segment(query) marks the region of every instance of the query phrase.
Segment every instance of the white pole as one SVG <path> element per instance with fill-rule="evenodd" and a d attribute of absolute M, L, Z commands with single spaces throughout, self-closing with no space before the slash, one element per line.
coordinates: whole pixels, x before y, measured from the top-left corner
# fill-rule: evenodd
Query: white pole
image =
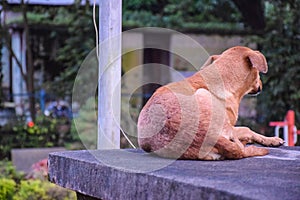
<path fill-rule="evenodd" d="M 284 134 L 283 132 L 284 137 L 284 141 L 285 141 L 284 145 L 287 146 L 289 145 L 288 141 L 289 141 L 288 126 L 289 125 L 285 125 L 284 128 Z"/>
<path fill-rule="evenodd" d="M 99 74 L 98 97 L 98 138 L 97 149 L 116 149 L 120 148 L 120 114 L 121 90 L 120 86 L 121 76 L 121 58 L 119 57 L 121 54 L 121 46 L 122 4 L 122 0 L 100 0 L 99 5 L 99 44 L 100 42 L 99 51 Z"/>

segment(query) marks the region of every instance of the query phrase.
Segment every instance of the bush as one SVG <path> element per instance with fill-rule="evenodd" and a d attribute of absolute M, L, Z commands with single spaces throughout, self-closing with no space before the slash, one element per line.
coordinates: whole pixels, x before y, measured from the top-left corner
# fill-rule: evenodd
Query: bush
<path fill-rule="evenodd" d="M 51 183 L 48 183 L 43 186 L 47 188 L 46 193 L 50 200 L 77 200 L 76 193 L 67 189 L 57 186 L 56 185 Z"/>
<path fill-rule="evenodd" d="M 0 199 L 2 200 L 6 199 L 4 200 L 12 200 L 16 190 L 16 185 L 15 181 L 11 179 L 1 178 L 0 179 Z"/>
<path fill-rule="evenodd" d="M 46 179 L 48 170 L 49 169 L 45 170 L 46 167 L 45 162 L 47 161 L 43 160 L 33 165 L 33 171 L 25 176 L 21 173 L 15 170 L 15 168 L 11 162 L 5 161 L 0 161 L 0 200 L 69 200 L 76 199 L 76 195 L 75 192 L 62 188 L 56 185 L 51 183 Z"/>
<path fill-rule="evenodd" d="M 18 140 L 20 140 L 16 143 L 19 144 L 21 148 L 28 147 L 45 147 L 60 146 L 62 145 L 60 141 L 61 141 L 63 136 L 61 136 L 58 132 L 58 126 L 61 125 L 61 122 L 57 120 L 59 119 L 55 119 L 41 115 L 37 117 L 35 123 L 33 124 L 28 125 L 24 122 L 20 122 L 13 127 L 13 131 L 16 135 Z"/>
<path fill-rule="evenodd" d="M 76 199 L 76 195 L 75 192 L 56 186 L 56 185 L 46 181 L 36 180 L 31 180 L 22 180 L 19 186 L 18 191 L 13 197 L 13 200 L 67 200 Z"/>
<path fill-rule="evenodd" d="M 39 180 L 27 180 L 25 181 L 21 181 L 20 186 L 19 184 L 19 189 L 17 193 L 14 197 L 13 199 L 16 200 L 23 200 L 27 199 L 34 200 L 41 200 L 39 199 L 47 200 L 49 199 L 46 194 L 46 189 L 45 191 L 44 184 Z"/>
<path fill-rule="evenodd" d="M 0 178 L 3 178 L 12 179 L 16 182 L 19 183 L 21 179 L 25 178 L 24 177 L 24 174 L 20 172 L 16 171 L 15 167 L 13 166 L 12 162 L 7 161 L 3 160 L 5 161 L 0 161 Z"/>
<path fill-rule="evenodd" d="M 18 119 L 13 127 L 6 127 L 6 129 L 0 129 L 0 159 L 10 158 L 10 152 L 12 148 L 25 148 L 46 147 L 50 147 L 65 146 L 66 144 L 76 142 L 80 140 L 70 133 L 71 124 L 69 119 L 58 119 L 45 116 L 41 115 L 42 116 L 37 116 L 36 120 L 34 124 L 27 125 L 25 121 L 21 119 Z"/>

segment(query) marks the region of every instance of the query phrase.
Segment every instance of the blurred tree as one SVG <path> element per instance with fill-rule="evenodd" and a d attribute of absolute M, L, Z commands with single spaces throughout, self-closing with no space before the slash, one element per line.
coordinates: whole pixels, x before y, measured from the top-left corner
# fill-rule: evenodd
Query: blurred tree
<path fill-rule="evenodd" d="M 240 10 L 243 17 L 243 21 L 253 29 L 258 30 L 264 30 L 265 26 L 264 9 L 263 2 L 260 0 L 251 0 L 253 1 L 245 0 L 232 0 L 239 9 Z"/>
<path fill-rule="evenodd" d="M 185 31 L 198 30 L 211 32 L 212 31 L 218 31 L 222 32 L 230 30 L 240 30 L 244 27 L 241 26 L 241 15 L 237 8 L 232 1 L 220 0 L 188 0 L 184 1 L 178 0 L 168 0 L 164 1 L 160 0 L 150 0 L 146 1 L 140 0 L 134 0 L 132 1 L 123 1 L 123 26 L 128 27 L 136 27 L 153 26 L 171 28 L 181 31 Z"/>
<path fill-rule="evenodd" d="M 5 21 L 4 19 L 3 21 L 3 25 L 1 20 L 1 33 L 3 37 L 1 38 L 3 42 L 10 52 L 11 56 L 16 60 L 17 65 L 19 68 L 21 72 L 22 77 L 24 80 L 26 84 L 27 93 L 29 94 L 29 107 L 30 115 L 33 121 L 35 118 L 35 98 L 33 94 L 34 94 L 34 78 L 33 76 L 34 72 L 31 48 L 26 48 L 26 74 L 24 71 L 22 65 L 20 61 L 16 56 L 15 53 L 12 48 L 11 44 L 11 40 L 8 27 L 6 26 Z M 30 33 L 28 21 L 27 10 L 27 4 L 22 0 L 21 2 L 20 11 L 22 15 L 23 21 L 23 27 L 25 34 L 25 38 L 27 46 L 30 47 L 31 42 L 30 39 Z M 2 8 L 1 11 L 5 11 L 7 6 L 7 1 L 4 1 L 0 3 Z"/>
<path fill-rule="evenodd" d="M 63 45 L 58 50 L 56 59 L 58 62 L 63 63 L 66 68 L 54 81 L 49 84 L 51 90 L 56 94 L 65 95 L 67 90 L 71 95 L 73 84 L 79 68 L 81 64 L 89 53 L 93 50 L 96 45 L 95 40 L 95 34 L 94 30 L 92 16 L 93 18 L 92 10 L 89 4 L 86 4 L 82 7 L 79 0 L 74 5 L 64 8 L 63 9 L 70 14 L 69 16 L 69 22 L 66 24 L 68 36 Z M 63 14 L 61 17 L 65 16 L 63 12 L 55 14 L 59 15 Z M 97 14 L 96 19 L 98 19 L 98 11 Z M 59 87 L 56 86 L 59 85 Z"/>
<path fill-rule="evenodd" d="M 21 72 L 22 77 L 25 81 L 27 93 L 29 94 L 29 103 L 31 117 L 34 121 L 36 112 L 35 107 L 35 97 L 36 92 L 39 88 L 34 84 L 34 70 L 40 66 L 36 63 L 39 63 L 41 59 L 47 59 L 48 64 L 52 64 L 51 69 L 44 69 L 52 72 L 61 71 L 65 68 L 63 64 L 59 65 L 56 61 L 55 63 L 52 57 L 56 57 L 55 52 L 57 47 L 65 37 L 62 33 L 68 23 L 70 23 L 70 18 L 72 11 L 68 11 L 68 8 L 61 7 L 29 6 L 27 1 L 22 0 L 19 6 L 12 6 L 6 1 L 1 1 L 1 11 L 8 11 L 18 13 L 20 13 L 20 15 L 11 19 L 1 21 L 1 25 L 0 29 L 1 33 L 1 44 L 5 45 L 9 52 L 12 58 L 16 60 L 17 65 Z M 25 38 L 27 46 L 26 47 L 26 70 L 24 70 L 20 61 L 13 50 L 11 44 L 11 36 L 9 31 L 11 27 L 19 27 L 24 30 Z M 50 29 L 43 30 L 43 28 L 48 26 L 53 27 L 47 32 Z M 55 65 L 57 69 L 53 69 L 52 65 Z M 42 36 L 37 34 L 45 34 Z M 56 41 L 55 38 L 59 38 Z M 41 28 L 36 28 L 38 26 Z"/>
<path fill-rule="evenodd" d="M 265 122 L 282 120 L 289 109 L 295 110 L 296 114 L 296 121 L 299 128 L 300 126 L 300 92 L 299 88 L 300 84 L 300 6 L 300 0 L 267 0 L 265 3 L 266 27 L 265 33 L 255 39 L 258 43 L 261 50 L 266 57 L 269 65 L 269 70 L 267 75 L 263 76 L 264 88 L 264 95 L 259 95 L 258 104 L 259 116 L 261 116 L 261 122 Z"/>
<path fill-rule="evenodd" d="M 3 76 L 2 71 L 2 58 L 1 60 L 2 56 L 3 40 L 4 39 L 0 39 L 0 106 L 1 106 L 3 102 L 2 103 L 3 98 L 2 87 L 2 80 Z M 2 15 L 3 9 L 1 5 L 0 6 L 0 22 L 2 21 Z M 3 30 L 2 23 L 0 23 L 0 31 L 0 35 L 3 35 Z"/>
<path fill-rule="evenodd" d="M 139 0 L 123 1 L 123 26 L 128 28 L 133 27 L 156 26 L 169 28 L 173 28 L 179 30 L 199 30 L 211 32 L 219 31 L 222 32 L 231 32 L 234 30 L 243 30 L 241 23 L 241 15 L 233 2 L 224 0 L 189 0 L 185 1 L 175 0 L 169 0 L 165 1 L 159 0 L 149 0 L 145 1 Z M 48 82 L 45 86 L 47 90 L 60 96 L 65 96 L 67 91 L 71 93 L 74 79 L 82 61 L 95 46 L 95 36 L 92 18 L 92 10 L 89 4 L 82 6 L 80 0 L 76 0 L 74 5 L 66 7 L 44 7 L 40 6 L 30 7 L 26 15 L 30 24 L 62 25 L 67 28 L 67 38 L 60 47 L 56 54 L 55 60 L 63 65 L 60 75 L 56 77 L 54 81 Z M 57 32 L 52 31 L 52 36 L 57 35 Z M 96 18 L 98 21 L 98 11 Z M 27 8 L 25 6 L 20 8 Z"/>
<path fill-rule="evenodd" d="M 189 0 L 185 1 L 177 0 L 169 0 L 165 1 L 159 0 L 134 0 L 130 1 L 123 1 L 123 16 L 122 20 L 123 24 L 123 28 L 127 28 L 153 26 L 172 28 L 179 30 L 201 30 L 213 32 L 215 31 L 226 32 L 231 32 L 235 30 L 242 30 L 241 21 L 242 18 L 240 13 L 233 2 L 224 0 Z M 65 94 L 65 91 L 72 91 L 73 83 L 77 72 L 83 60 L 95 46 L 95 35 L 92 18 L 92 10 L 89 5 L 81 6 L 78 1 L 74 5 L 63 9 L 70 13 L 68 17 L 69 21 L 67 24 L 68 30 L 68 37 L 58 52 L 56 60 L 63 64 L 67 67 L 54 81 L 50 83 L 51 90 L 58 94 Z M 55 15 L 60 16 L 60 13 L 55 13 Z M 98 21 L 98 11 L 96 18 Z"/>
<path fill-rule="evenodd" d="M 35 109 L 35 100 L 34 91 L 35 93 L 34 86 L 34 74 L 33 57 L 32 53 L 30 36 L 30 32 L 27 14 L 27 6 L 24 1 L 25 0 L 22 0 L 21 2 L 23 21 L 25 36 L 25 38 L 27 46 L 26 51 L 26 60 L 27 58 L 26 67 L 26 73 L 25 77 L 26 77 L 25 81 L 26 83 L 27 93 L 29 93 L 29 107 L 30 115 L 32 120 L 35 121 L 36 110 Z"/>

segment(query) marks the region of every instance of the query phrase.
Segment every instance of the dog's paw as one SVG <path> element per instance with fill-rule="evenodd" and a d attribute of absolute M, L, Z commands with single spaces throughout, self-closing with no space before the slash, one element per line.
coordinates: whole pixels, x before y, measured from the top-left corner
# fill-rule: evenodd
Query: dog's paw
<path fill-rule="evenodd" d="M 278 137 L 271 137 L 266 140 L 268 141 L 265 141 L 265 145 L 267 146 L 271 146 L 275 147 L 280 146 L 284 144 L 284 140 Z"/>

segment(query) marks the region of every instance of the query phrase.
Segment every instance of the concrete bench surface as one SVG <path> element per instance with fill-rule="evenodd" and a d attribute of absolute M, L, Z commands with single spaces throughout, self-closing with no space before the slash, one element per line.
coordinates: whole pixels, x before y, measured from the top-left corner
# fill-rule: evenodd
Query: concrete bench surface
<path fill-rule="evenodd" d="M 71 189 L 77 192 L 79 199 L 95 199 L 114 200 L 118 199 L 127 200 L 160 199 L 158 200 L 170 199 L 174 200 L 195 199 L 256 199 L 277 200 L 300 199 L 300 147 L 283 147 L 279 148 L 270 148 L 270 154 L 266 156 L 249 158 L 238 160 L 214 161 L 202 161 L 180 160 L 174 161 L 150 155 L 145 153 L 140 150 L 100 150 L 88 151 L 86 150 L 59 152 L 49 154 L 49 177 L 50 181 L 63 187 Z"/>

